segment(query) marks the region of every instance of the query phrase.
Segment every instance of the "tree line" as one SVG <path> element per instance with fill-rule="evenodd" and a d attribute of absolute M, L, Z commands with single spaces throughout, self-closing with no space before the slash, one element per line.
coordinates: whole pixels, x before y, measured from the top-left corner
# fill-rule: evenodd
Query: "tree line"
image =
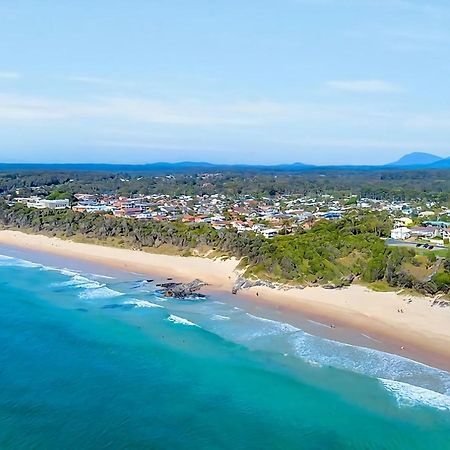
<path fill-rule="evenodd" d="M 354 213 L 335 221 L 320 221 L 308 230 L 303 230 L 269 239 L 252 232 L 239 233 L 233 228 L 215 229 L 207 224 L 192 224 L 174 221 L 139 220 L 115 217 L 107 214 L 89 214 L 65 210 L 61 211 L 32 209 L 20 204 L 9 206 L 4 202 L 0 202 L 0 225 L 9 228 L 70 238 L 78 236 L 95 241 L 141 250 L 153 249 L 168 245 L 187 255 L 194 251 L 216 255 L 234 256 L 240 259 L 246 276 L 296 284 L 332 284 L 337 287 L 348 284 L 355 278 L 368 283 L 382 282 L 389 286 L 410 288 L 425 294 L 448 293 L 450 288 L 450 254 L 440 260 L 431 252 L 419 256 L 414 250 L 401 247 L 387 247 L 383 239 L 389 236 L 391 221 L 385 213 Z"/>
<path fill-rule="evenodd" d="M 216 174 L 190 173 L 161 174 L 114 172 L 75 171 L 25 171 L 0 173 L 0 194 L 18 196 L 35 194 L 48 195 L 56 190 L 70 194 L 81 192 L 92 194 L 114 194 L 127 196 L 136 195 L 166 194 L 171 196 L 224 194 L 232 197 L 248 195 L 256 197 L 294 194 L 304 196 L 314 196 L 330 194 L 340 198 L 353 194 L 358 196 L 378 199 L 407 201 L 420 199 L 445 203 L 450 201 L 450 170 L 409 170 L 382 169 L 370 170 L 318 169 L 301 172 L 230 171 L 225 171 Z"/>

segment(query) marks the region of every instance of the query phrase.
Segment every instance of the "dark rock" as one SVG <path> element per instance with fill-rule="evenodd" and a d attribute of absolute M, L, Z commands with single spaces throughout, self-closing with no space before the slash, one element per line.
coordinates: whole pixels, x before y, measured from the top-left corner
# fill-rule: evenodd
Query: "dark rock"
<path fill-rule="evenodd" d="M 203 296 L 197 294 L 202 287 L 206 286 L 208 284 L 198 279 L 196 279 L 188 283 L 164 283 L 157 285 L 162 288 L 164 296 L 174 298 L 181 299 L 185 299 L 202 298 Z"/>
<path fill-rule="evenodd" d="M 354 274 L 349 274 L 349 275 L 342 277 L 341 281 L 346 284 L 350 285 L 355 279 L 356 278 Z"/>

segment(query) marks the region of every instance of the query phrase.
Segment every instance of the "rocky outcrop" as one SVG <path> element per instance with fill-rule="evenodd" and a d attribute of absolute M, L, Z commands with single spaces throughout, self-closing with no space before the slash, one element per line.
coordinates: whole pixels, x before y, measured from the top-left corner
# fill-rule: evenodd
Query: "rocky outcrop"
<path fill-rule="evenodd" d="M 164 296 L 173 298 L 182 299 L 188 299 L 199 298 L 198 292 L 204 287 L 208 284 L 198 279 L 196 279 L 188 283 L 178 283 L 174 282 L 164 283 L 158 284 L 157 287 L 160 287 L 162 292 L 163 292 Z"/>
<path fill-rule="evenodd" d="M 272 289 L 280 290 L 299 289 L 304 289 L 303 285 L 292 286 L 285 284 L 261 280 L 255 280 L 247 279 L 240 276 L 236 281 L 232 289 L 232 294 L 237 294 L 240 290 L 255 287 L 268 287 Z"/>

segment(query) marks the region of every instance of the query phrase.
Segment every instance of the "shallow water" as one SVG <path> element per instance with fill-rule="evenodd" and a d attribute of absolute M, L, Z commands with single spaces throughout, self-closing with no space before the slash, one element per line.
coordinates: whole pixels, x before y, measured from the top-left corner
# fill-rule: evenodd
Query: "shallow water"
<path fill-rule="evenodd" d="M 0 256 L 0 449 L 125 448 L 238 449 L 450 449 L 450 374 L 391 354 L 336 342 L 312 335 L 292 325 L 257 316 L 214 295 L 201 302 L 181 302 L 157 296 L 154 285 L 140 282 L 138 278 L 116 274 L 111 277 L 28 262 L 22 258 Z"/>

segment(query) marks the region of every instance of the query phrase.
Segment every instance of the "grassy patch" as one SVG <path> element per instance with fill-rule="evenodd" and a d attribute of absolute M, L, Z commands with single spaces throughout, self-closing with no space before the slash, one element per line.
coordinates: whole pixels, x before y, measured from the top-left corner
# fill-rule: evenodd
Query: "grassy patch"
<path fill-rule="evenodd" d="M 369 283 L 365 285 L 374 291 L 379 292 L 392 292 L 397 290 L 398 288 L 396 289 L 392 287 L 386 282 L 382 280 L 378 281 L 377 281 L 370 283 Z"/>

